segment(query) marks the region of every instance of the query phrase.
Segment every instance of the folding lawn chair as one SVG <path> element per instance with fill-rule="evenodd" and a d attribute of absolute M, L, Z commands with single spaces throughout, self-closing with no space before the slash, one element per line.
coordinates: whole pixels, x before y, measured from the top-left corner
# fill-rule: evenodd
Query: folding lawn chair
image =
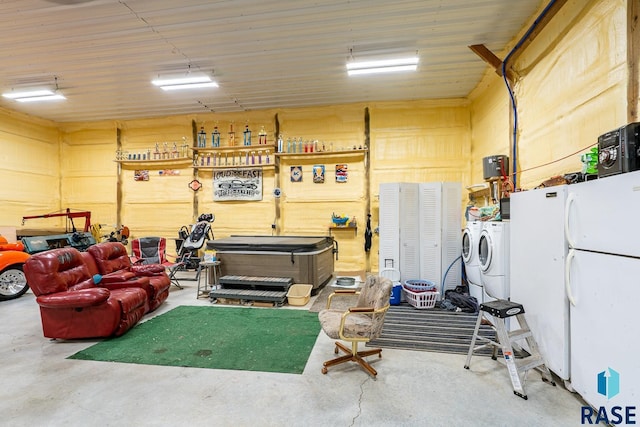
<path fill-rule="evenodd" d="M 183 288 L 176 276 L 176 272 L 184 268 L 184 263 L 177 260 L 173 262 L 168 259 L 169 256 L 166 252 L 166 239 L 161 237 L 144 237 L 131 240 L 131 245 L 133 254 L 131 258 L 133 263 L 144 264 L 162 264 L 167 270 L 171 283 L 181 289 Z"/>

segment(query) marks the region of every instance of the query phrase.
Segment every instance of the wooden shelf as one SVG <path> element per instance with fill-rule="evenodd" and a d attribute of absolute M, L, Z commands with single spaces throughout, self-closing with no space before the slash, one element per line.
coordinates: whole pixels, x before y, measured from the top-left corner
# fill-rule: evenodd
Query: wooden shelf
<path fill-rule="evenodd" d="M 113 160 L 117 163 L 121 164 L 122 166 L 126 166 L 138 168 L 162 168 L 170 166 L 186 166 L 192 164 L 193 160 L 190 158 L 181 158 L 175 159 L 150 160 Z"/>
<path fill-rule="evenodd" d="M 257 145 L 255 144 L 250 146 L 239 145 L 233 146 L 209 147 L 202 148 L 200 147 L 190 147 L 194 153 L 208 153 L 219 152 L 256 151 L 260 150 L 264 151 L 269 150 L 270 154 L 274 154 L 275 150 L 275 144 L 267 144 Z"/>
<path fill-rule="evenodd" d="M 315 152 L 291 153 L 275 153 L 275 156 L 280 157 L 301 157 L 324 156 L 340 156 L 342 157 L 350 155 L 362 155 L 368 151 L 367 149 L 356 149 L 354 150 L 328 151 Z"/>
<path fill-rule="evenodd" d="M 192 166 L 193 169 L 204 171 L 210 170 L 233 169 L 252 169 L 259 168 L 268 169 L 276 167 L 274 164 L 262 164 L 258 164 L 248 165 L 244 164 L 240 165 L 230 165 L 214 166 L 208 165 L 210 166 Z"/>
<path fill-rule="evenodd" d="M 352 226 L 348 225 L 341 226 L 337 225 L 330 225 L 329 228 L 329 233 L 330 237 L 332 235 L 332 231 L 337 230 L 353 230 L 357 235 L 357 225 Z"/>

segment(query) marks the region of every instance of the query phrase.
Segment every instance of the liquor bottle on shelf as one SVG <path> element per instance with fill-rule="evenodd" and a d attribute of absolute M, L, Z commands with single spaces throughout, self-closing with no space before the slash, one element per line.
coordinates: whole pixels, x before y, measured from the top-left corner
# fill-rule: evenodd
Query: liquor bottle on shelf
<path fill-rule="evenodd" d="M 302 137 L 299 137 L 298 148 L 298 153 L 302 153 L 303 151 L 303 142 Z"/>
<path fill-rule="evenodd" d="M 146 159 L 149 160 L 151 160 L 151 150 L 149 149 L 147 149 Z"/>
<path fill-rule="evenodd" d="M 231 146 L 235 146 L 235 133 L 233 129 L 233 123 L 230 123 L 230 130 L 228 134 L 228 145 Z"/>
<path fill-rule="evenodd" d="M 216 125 L 211 135 L 212 136 L 212 140 L 211 141 L 212 145 L 211 146 L 215 148 L 220 147 L 220 133 L 218 129 L 218 126 Z"/>
<path fill-rule="evenodd" d="M 179 157 L 179 152 L 177 147 L 177 143 L 174 142 L 172 149 L 171 156 L 172 159 L 178 159 Z"/>
<path fill-rule="evenodd" d="M 249 128 L 248 122 L 245 126 L 245 129 L 243 133 L 243 145 L 246 146 L 251 146 L 251 131 Z"/>
<path fill-rule="evenodd" d="M 156 160 L 160 160 L 161 158 L 161 154 L 159 148 L 159 143 L 156 143 L 155 146 L 155 150 L 153 155 L 153 159 Z"/>
<path fill-rule="evenodd" d="M 181 146 L 181 156 L 182 158 L 186 158 L 188 157 L 188 153 L 189 145 L 187 142 L 187 138 L 183 136 L 182 139 L 183 142 Z"/>
<path fill-rule="evenodd" d="M 270 164 L 270 159 L 269 154 L 270 156 L 270 150 L 266 150 L 266 160 L 265 158 L 266 164 Z"/>
<path fill-rule="evenodd" d="M 284 150 L 284 143 L 282 134 L 281 133 L 278 137 L 277 142 L 277 151 L 278 153 L 282 153 Z"/>
<path fill-rule="evenodd" d="M 171 157 L 169 156 L 168 143 L 166 142 L 163 143 L 163 148 L 162 159 L 168 159 Z"/>
<path fill-rule="evenodd" d="M 206 146 L 206 133 L 203 126 L 200 130 L 197 136 L 198 148 L 205 148 Z"/>
<path fill-rule="evenodd" d="M 263 125 L 261 128 L 259 132 L 259 145 L 266 145 L 267 143 L 267 133 Z"/>
<path fill-rule="evenodd" d="M 287 146 L 286 151 L 287 153 L 291 153 L 292 152 L 292 148 L 295 149 L 295 144 L 293 147 L 292 145 L 291 138 L 288 138 L 287 141 Z"/>

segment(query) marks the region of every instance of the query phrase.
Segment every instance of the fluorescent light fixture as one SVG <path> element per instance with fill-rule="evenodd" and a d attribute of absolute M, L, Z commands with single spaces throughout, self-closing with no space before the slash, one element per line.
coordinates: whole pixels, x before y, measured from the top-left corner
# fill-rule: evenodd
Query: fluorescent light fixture
<path fill-rule="evenodd" d="M 159 78 L 152 81 L 152 84 L 159 87 L 164 90 L 172 90 L 189 89 L 213 87 L 218 87 L 218 84 L 206 75 L 188 75 L 183 77 L 163 78 Z"/>
<path fill-rule="evenodd" d="M 66 99 L 63 95 L 50 90 L 30 90 L 32 91 L 10 92 L 4 93 L 2 96 L 9 99 L 12 99 L 19 102 L 35 102 L 40 101 L 61 100 Z"/>
<path fill-rule="evenodd" d="M 357 61 L 347 63 L 348 75 L 358 75 L 407 71 L 415 71 L 419 62 L 419 57 L 413 57 L 379 60 Z"/>

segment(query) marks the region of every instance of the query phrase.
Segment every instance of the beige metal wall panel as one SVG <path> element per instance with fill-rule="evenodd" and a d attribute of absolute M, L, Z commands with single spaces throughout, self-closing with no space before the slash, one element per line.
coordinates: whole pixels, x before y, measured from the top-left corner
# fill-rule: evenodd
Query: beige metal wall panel
<path fill-rule="evenodd" d="M 36 219 L 27 221 L 23 227 L 21 223 L 23 216 L 57 212 L 60 208 L 60 191 L 59 132 L 55 123 L 7 110 L 0 109 L 0 162 L 0 180 L 3 184 L 0 188 L 0 199 L 4 203 L 0 215 L 0 223 L 20 229 L 51 228 L 58 229 L 64 224 L 61 220 L 53 218 L 44 220 Z"/>
<path fill-rule="evenodd" d="M 117 203 L 116 196 L 117 166 L 114 162 L 116 141 L 116 127 L 114 122 L 103 122 L 99 123 L 80 123 L 61 127 L 61 187 L 62 191 L 61 204 L 63 209 L 69 208 L 76 211 L 91 211 L 91 224 L 105 224 L 104 232 L 115 230 L 117 219 Z M 75 227 L 80 228 L 84 226 L 84 220 L 75 221 Z"/>
<path fill-rule="evenodd" d="M 580 154 L 596 144 L 599 135 L 626 123 L 627 112 L 626 15 L 626 0 L 598 1 L 580 0 L 568 3 L 562 11 L 519 58 L 516 68 L 522 76 L 516 86 L 519 116 L 519 145 L 518 166 L 520 171 L 518 186 L 532 188 L 549 177 L 582 170 Z"/>
<path fill-rule="evenodd" d="M 371 161 L 370 184 L 370 197 L 373 229 L 378 225 L 379 193 L 379 184 L 391 182 L 423 182 L 446 181 L 461 182 L 464 187 L 469 182 L 470 172 L 470 117 L 468 101 L 463 99 L 423 101 L 400 103 L 380 103 L 370 106 L 371 126 L 371 140 L 370 157 Z M 374 271 L 378 263 L 378 239 L 375 235 L 371 252 L 370 265 Z M 462 194 L 465 199 L 461 201 L 462 206 L 466 205 L 466 195 Z"/>
<path fill-rule="evenodd" d="M 511 130 L 509 119 L 510 115 L 510 102 L 508 92 L 502 78 L 489 69 L 480 83 L 470 95 L 471 136 L 470 179 L 463 187 L 474 184 L 484 183 L 482 159 L 487 156 L 504 154 L 511 158 L 510 134 Z M 463 195 L 468 193 L 463 189 Z"/>
<path fill-rule="evenodd" d="M 125 156 L 129 154 L 153 155 L 157 143 L 160 151 L 164 151 L 165 143 L 168 150 L 172 151 L 174 143 L 181 155 L 185 154 L 185 162 L 178 164 L 154 164 L 146 163 L 121 165 L 120 177 L 121 197 L 120 215 L 122 224 L 130 228 L 131 238 L 157 236 L 175 240 L 179 228 L 192 222 L 193 202 L 192 192 L 188 187 L 188 183 L 192 180 L 193 172 L 190 166 L 191 151 L 184 153 L 183 145 L 192 146 L 192 127 L 190 118 L 183 116 L 174 116 L 152 119 L 143 119 L 118 122 L 121 133 L 121 148 Z M 148 181 L 136 181 L 134 177 L 137 170 L 148 173 Z M 170 239 L 168 249 L 175 249 Z M 115 159 L 115 144 L 112 159 Z"/>
<path fill-rule="evenodd" d="M 211 213 L 215 214 L 215 220 L 212 226 L 215 238 L 223 238 L 232 235 L 272 235 L 271 225 L 275 219 L 275 211 L 273 193 L 275 177 L 273 168 L 263 168 L 263 199 L 259 201 L 213 201 L 213 174 L 209 171 L 200 171 L 199 178 L 204 187 L 198 193 L 198 214 Z M 270 158 L 273 162 L 273 154 Z"/>
<path fill-rule="evenodd" d="M 354 146 L 358 149 L 365 147 L 365 104 L 351 104 L 326 107 L 287 109 L 278 112 L 278 119 L 285 144 L 288 138 L 301 138 L 305 141 L 318 140 L 321 148 L 323 143 L 327 153 L 323 154 L 286 156 L 280 156 L 280 181 L 282 195 L 278 202 L 280 217 L 276 228 L 280 235 L 329 235 L 332 213 L 345 214 L 359 222 L 358 233 L 354 230 L 338 230 L 332 234 L 340 248 L 340 258 L 335 264 L 336 271 L 364 270 L 366 263 L 363 235 L 367 194 L 365 164 L 365 152 L 353 151 Z M 313 168 L 316 164 L 325 166 L 325 183 L 313 183 Z M 346 164 L 348 173 L 347 182 L 341 183 L 336 182 L 336 168 L 337 164 Z M 302 167 L 302 182 L 291 182 L 291 167 Z M 339 153 L 344 150 L 353 152 Z"/>

